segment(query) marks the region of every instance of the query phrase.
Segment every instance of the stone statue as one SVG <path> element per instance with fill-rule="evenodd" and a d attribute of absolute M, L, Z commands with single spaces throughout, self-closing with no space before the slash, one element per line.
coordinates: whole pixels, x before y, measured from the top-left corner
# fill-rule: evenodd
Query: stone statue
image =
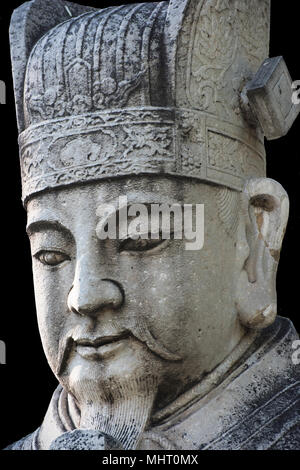
<path fill-rule="evenodd" d="M 299 367 L 292 362 L 292 344 L 299 338 L 290 320 L 276 316 L 276 273 L 289 210 L 289 198 L 280 184 L 266 177 L 264 138 L 275 139 L 287 133 L 300 110 L 292 101 L 291 79 L 282 58 L 268 59 L 271 0 L 174 0 L 95 9 L 60 0 L 31 0 L 14 11 L 11 24 L 11 47 L 19 137 L 24 205 L 28 214 L 27 230 L 31 243 L 38 322 L 45 354 L 59 383 L 40 428 L 8 448 L 13 449 L 290 449 L 299 448 Z M 116 202 L 125 195 L 129 209 L 132 204 L 204 204 L 204 242 L 202 250 L 187 250 L 183 240 L 158 238 L 100 239 L 96 228 L 106 220 L 99 209 L 105 203 L 115 208 L 115 221 L 120 211 Z"/>

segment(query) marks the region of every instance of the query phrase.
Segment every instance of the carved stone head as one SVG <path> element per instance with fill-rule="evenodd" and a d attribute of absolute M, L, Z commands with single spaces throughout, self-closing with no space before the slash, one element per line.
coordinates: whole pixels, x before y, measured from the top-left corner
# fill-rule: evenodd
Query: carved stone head
<path fill-rule="evenodd" d="M 108 427 L 108 416 L 132 416 L 136 423 L 136 434 L 122 443 L 129 447 L 149 418 L 202 378 L 229 355 L 249 331 L 264 328 L 274 321 L 276 314 L 276 273 L 281 245 L 288 215 L 288 197 L 280 184 L 266 178 L 264 132 L 245 98 L 244 90 L 268 55 L 270 1 L 189 0 L 139 4 L 97 10 L 62 1 L 34 0 L 17 9 L 12 20 L 11 36 L 24 201 L 28 214 L 28 233 L 31 241 L 38 322 L 45 352 L 51 368 L 64 388 L 73 395 L 81 412 L 80 427 Z M 130 204 L 204 204 L 204 246 L 198 251 L 187 251 L 183 240 L 100 240 L 96 232 L 101 219 L 98 207 L 106 203 L 116 206 L 119 197 L 125 194 Z"/>

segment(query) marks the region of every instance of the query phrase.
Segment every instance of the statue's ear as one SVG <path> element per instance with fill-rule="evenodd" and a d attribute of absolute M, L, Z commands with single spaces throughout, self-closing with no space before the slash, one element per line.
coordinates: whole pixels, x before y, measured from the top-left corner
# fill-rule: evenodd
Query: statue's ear
<path fill-rule="evenodd" d="M 265 178 L 249 180 L 244 190 L 243 197 L 244 208 L 238 236 L 238 249 L 239 279 L 237 284 L 236 305 L 240 320 L 245 327 L 259 329 L 264 328 L 272 323 L 275 319 L 277 311 L 276 282 L 276 276 L 282 242 L 287 224 L 289 211 L 289 200 L 287 194 L 280 184 L 273 180 Z"/>
<path fill-rule="evenodd" d="M 61 0 L 33 0 L 23 4 L 14 11 L 11 19 L 10 32 L 11 56 L 17 117 L 19 132 L 24 131 L 23 93 L 24 81 L 27 63 L 29 56 L 34 45 L 45 33 L 60 23 L 84 13 L 95 9 L 91 7 L 82 6 L 69 2 Z"/>

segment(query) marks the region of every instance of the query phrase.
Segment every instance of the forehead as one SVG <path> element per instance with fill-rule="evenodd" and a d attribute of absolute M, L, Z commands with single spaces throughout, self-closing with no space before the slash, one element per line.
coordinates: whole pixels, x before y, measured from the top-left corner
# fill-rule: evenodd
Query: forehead
<path fill-rule="evenodd" d="M 107 203 L 115 205 L 121 196 L 126 196 L 128 200 L 128 204 L 134 203 L 181 204 L 205 204 L 211 206 L 215 200 L 214 195 L 217 188 L 205 184 L 181 178 L 157 177 L 149 177 L 145 176 L 134 178 L 122 178 L 80 185 L 42 193 L 31 199 L 28 203 L 27 207 L 29 223 L 37 218 L 42 217 L 46 220 L 54 217 L 58 217 L 66 220 L 80 217 L 80 215 L 88 217 L 92 214 L 96 214 L 98 206 Z"/>

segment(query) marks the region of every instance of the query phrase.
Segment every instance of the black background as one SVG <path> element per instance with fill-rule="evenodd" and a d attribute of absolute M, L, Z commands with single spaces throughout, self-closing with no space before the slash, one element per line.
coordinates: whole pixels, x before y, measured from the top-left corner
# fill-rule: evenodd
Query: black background
<path fill-rule="evenodd" d="M 23 1 L 9 1 L 1 4 L 0 15 L 0 46 L 1 50 L 0 79 L 5 81 L 7 86 L 7 105 L 0 105 L 1 133 L 0 147 L 1 227 L 1 252 L 0 259 L 2 278 L 0 286 L 0 340 L 5 341 L 7 348 L 7 365 L 0 365 L 0 416 L 1 422 L 0 449 L 36 429 L 41 423 L 56 385 L 56 381 L 45 359 L 40 340 L 36 321 L 29 245 L 25 233 L 26 216 L 21 203 L 21 184 L 19 170 L 16 121 L 11 77 L 8 32 L 10 17 L 14 8 L 18 7 Z M 282 252 L 277 281 L 279 314 L 291 318 L 300 332 L 299 306 L 297 302 L 300 290 L 298 244 L 300 228 L 299 201 L 300 168 L 299 159 L 299 146 L 300 118 L 287 136 L 279 140 L 267 143 L 268 167 L 268 176 L 280 182 L 288 192 L 291 204 L 290 219 Z M 300 9 L 298 1 L 280 2 L 272 0 L 271 56 L 283 55 L 294 80 L 300 80 Z M 112 4 L 124 4 L 124 1 L 91 1 L 78 3 L 103 8 Z"/>

